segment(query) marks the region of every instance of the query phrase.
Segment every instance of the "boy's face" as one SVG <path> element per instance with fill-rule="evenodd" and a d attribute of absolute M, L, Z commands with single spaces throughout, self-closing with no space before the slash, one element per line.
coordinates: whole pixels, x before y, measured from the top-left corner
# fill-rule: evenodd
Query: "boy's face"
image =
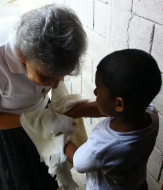
<path fill-rule="evenodd" d="M 113 98 L 115 99 L 110 98 L 109 94 L 109 90 L 103 85 L 102 80 L 103 76 L 97 71 L 96 70 L 96 74 L 95 81 L 96 87 L 94 91 L 95 97 L 96 95 L 96 100 L 97 106 L 101 113 L 106 116 L 110 116 L 112 117 L 116 116 L 116 110 L 115 112 L 116 104 L 116 98 Z"/>

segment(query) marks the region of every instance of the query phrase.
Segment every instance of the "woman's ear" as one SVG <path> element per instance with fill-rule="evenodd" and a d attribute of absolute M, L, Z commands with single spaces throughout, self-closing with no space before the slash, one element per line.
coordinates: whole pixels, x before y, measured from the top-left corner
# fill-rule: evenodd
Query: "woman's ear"
<path fill-rule="evenodd" d="M 18 54 L 21 62 L 24 64 L 25 64 L 25 56 L 21 53 L 19 52 Z"/>
<path fill-rule="evenodd" d="M 116 106 L 115 110 L 118 112 L 123 112 L 125 108 L 125 103 L 123 99 L 124 98 L 118 97 L 116 99 Z"/>

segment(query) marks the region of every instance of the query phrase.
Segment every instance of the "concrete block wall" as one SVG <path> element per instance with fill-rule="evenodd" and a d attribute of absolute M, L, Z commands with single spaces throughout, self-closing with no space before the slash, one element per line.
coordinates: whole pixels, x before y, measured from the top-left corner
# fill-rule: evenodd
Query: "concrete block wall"
<path fill-rule="evenodd" d="M 135 0 L 69 0 L 69 6 L 77 13 L 83 24 L 88 37 L 89 44 L 85 60 L 85 65 L 81 74 L 80 79 L 69 78 L 68 84 L 70 83 L 76 87 L 76 92 L 82 93 L 87 98 L 95 99 L 93 92 L 95 85 L 94 83 L 96 67 L 99 61 L 106 55 L 116 50 L 131 48 L 141 49 L 153 55 L 156 60 L 157 61 L 162 73 L 163 73 L 163 24 L 163 1 Z M 163 182 L 163 164 L 162 160 L 163 148 L 163 86 L 158 96 L 154 99 L 153 103 L 158 111 L 160 120 L 160 128 L 155 147 L 149 159 L 147 177 L 149 188 L 151 190 L 160 190 Z M 90 129 L 98 123 L 101 119 L 86 118 L 85 123 Z M 81 85 L 78 83 L 81 79 Z M 71 94 L 73 88 L 71 86 Z"/>

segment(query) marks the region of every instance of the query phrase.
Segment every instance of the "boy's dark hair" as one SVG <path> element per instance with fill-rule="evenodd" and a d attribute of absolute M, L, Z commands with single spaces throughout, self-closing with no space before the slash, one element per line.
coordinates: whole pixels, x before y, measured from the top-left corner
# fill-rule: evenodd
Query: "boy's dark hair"
<path fill-rule="evenodd" d="M 105 86 L 109 91 L 110 97 L 113 98 L 117 97 L 121 97 L 129 102 L 135 109 L 140 110 L 144 110 L 150 103 L 159 92 L 162 84 L 161 73 L 155 60 L 151 55 L 141 50 L 131 49 L 127 49 L 125 50 L 117 51 L 110 54 L 103 58 L 100 62 L 97 67 L 97 71 L 103 75 L 102 81 Z"/>

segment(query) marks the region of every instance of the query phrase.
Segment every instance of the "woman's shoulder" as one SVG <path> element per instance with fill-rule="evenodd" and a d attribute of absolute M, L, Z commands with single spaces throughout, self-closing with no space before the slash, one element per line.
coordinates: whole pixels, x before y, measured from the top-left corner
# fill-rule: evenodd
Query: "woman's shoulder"
<path fill-rule="evenodd" d="M 11 34 L 14 30 L 14 27 L 16 23 L 20 20 L 20 17 L 17 15 L 13 16 L 12 16 L 1 18 L 0 21 L 0 29 L 1 27 L 0 34 L 0 47 L 6 44 L 8 40 L 9 39 Z"/>

